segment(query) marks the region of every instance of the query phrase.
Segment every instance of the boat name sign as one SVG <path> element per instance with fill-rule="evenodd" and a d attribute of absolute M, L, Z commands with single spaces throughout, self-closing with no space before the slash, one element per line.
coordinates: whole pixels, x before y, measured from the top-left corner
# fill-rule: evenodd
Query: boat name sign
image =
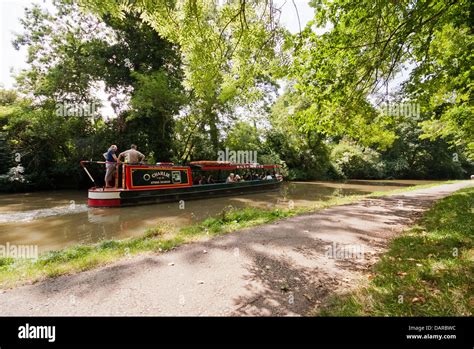
<path fill-rule="evenodd" d="M 139 186 L 146 186 L 180 184 L 184 184 L 188 183 L 186 172 L 185 170 L 163 170 L 141 169 L 132 169 L 132 187 Z"/>

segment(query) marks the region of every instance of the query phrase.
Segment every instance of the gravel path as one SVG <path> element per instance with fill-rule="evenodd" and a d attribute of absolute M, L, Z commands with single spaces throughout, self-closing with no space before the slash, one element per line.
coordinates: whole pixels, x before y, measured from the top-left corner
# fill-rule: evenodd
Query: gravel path
<path fill-rule="evenodd" d="M 271 224 L 246 229 L 207 241 L 185 245 L 167 253 L 142 255 L 90 271 L 60 277 L 35 284 L 0 292 L 0 314 L 29 316 L 54 315 L 285 315 L 304 315 L 335 292 L 346 291 L 357 284 L 385 248 L 388 240 L 399 233 L 435 201 L 473 183 L 468 181 L 408 192 L 399 195 L 363 200 L 357 203 L 329 208 L 315 213 L 289 218 Z"/>

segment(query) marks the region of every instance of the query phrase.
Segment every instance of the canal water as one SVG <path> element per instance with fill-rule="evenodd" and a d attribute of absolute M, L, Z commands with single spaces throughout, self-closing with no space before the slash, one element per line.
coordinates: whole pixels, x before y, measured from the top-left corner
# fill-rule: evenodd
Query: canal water
<path fill-rule="evenodd" d="M 120 239 L 141 235 L 147 228 L 162 224 L 171 224 L 177 227 L 193 224 L 220 213 L 223 209 L 229 206 L 240 208 L 248 206 L 266 208 L 306 207 L 315 205 L 319 201 L 325 201 L 338 196 L 361 195 L 376 191 L 385 191 L 414 185 L 434 183 L 431 181 L 396 180 L 372 180 L 368 181 L 351 181 L 347 183 L 325 182 L 294 182 L 284 183 L 280 189 L 275 191 L 188 201 L 184 202 L 184 207 L 178 203 L 157 204 L 122 208 L 87 208 L 87 191 L 58 191 L 0 195 L 0 245 L 37 245 L 40 252 L 63 248 L 75 244 L 92 243 L 107 239 Z"/>

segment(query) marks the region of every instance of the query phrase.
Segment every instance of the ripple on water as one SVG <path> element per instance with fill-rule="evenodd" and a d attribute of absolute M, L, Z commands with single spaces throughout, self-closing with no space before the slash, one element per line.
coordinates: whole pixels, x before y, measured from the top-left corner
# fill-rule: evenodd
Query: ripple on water
<path fill-rule="evenodd" d="M 85 212 L 89 209 L 86 204 L 76 204 L 74 205 L 60 206 L 49 208 L 38 209 L 25 211 L 12 212 L 4 213 L 0 213 L 0 223 L 25 222 L 33 221 L 34 220 L 54 216 L 65 215 Z"/>

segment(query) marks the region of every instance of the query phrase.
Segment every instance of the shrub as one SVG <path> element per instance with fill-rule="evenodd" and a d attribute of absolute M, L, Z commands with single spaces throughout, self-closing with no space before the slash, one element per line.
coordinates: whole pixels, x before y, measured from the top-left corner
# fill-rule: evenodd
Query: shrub
<path fill-rule="evenodd" d="M 336 172 L 346 178 L 361 178 L 374 179 L 381 178 L 384 173 L 382 164 L 380 161 L 380 154 L 371 148 L 364 148 L 354 143 L 342 140 L 339 144 L 335 145 L 331 152 L 331 160 Z"/>

